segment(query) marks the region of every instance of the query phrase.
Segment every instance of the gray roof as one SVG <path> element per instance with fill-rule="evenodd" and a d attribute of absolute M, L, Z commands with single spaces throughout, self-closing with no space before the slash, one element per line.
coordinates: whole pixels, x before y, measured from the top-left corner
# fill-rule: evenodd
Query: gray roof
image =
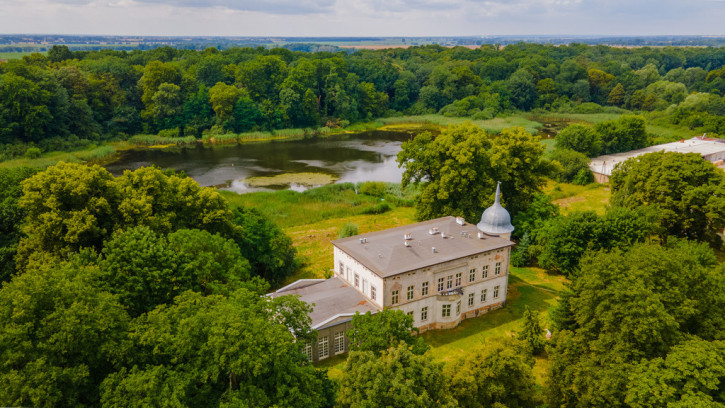
<path fill-rule="evenodd" d="M 506 209 L 500 204 L 500 181 L 497 185 L 494 205 L 486 209 L 482 215 L 481 220 L 477 225 L 478 229 L 486 233 L 493 234 L 502 234 L 511 233 L 514 229 L 512 224 L 510 215 Z"/>
<path fill-rule="evenodd" d="M 395 228 L 355 236 L 332 241 L 334 245 L 383 278 L 472 255 L 513 245 L 511 241 L 497 236 L 485 235 L 479 238 L 477 226 L 463 221 L 463 226 L 453 217 L 449 216 Z M 431 235 L 430 230 L 436 228 L 439 232 Z M 412 239 L 405 240 L 405 235 L 409 233 Z M 404 245 L 407 241 L 409 246 Z"/>
<path fill-rule="evenodd" d="M 301 300 L 313 306 L 313 310 L 309 315 L 311 319 L 311 328 L 318 329 L 325 327 L 325 323 L 341 315 L 349 315 L 349 319 L 356 312 L 363 314 L 369 311 L 374 313 L 378 311 L 377 307 L 356 290 L 337 277 L 327 279 L 305 279 L 297 281 L 268 295 L 273 298 L 285 295 L 298 295 Z"/>
<path fill-rule="evenodd" d="M 640 156 L 649 153 L 663 151 L 667 152 L 690 153 L 697 153 L 706 158 L 709 156 L 725 152 L 725 143 L 719 141 L 700 138 L 696 137 L 686 140 L 651 146 L 641 149 L 601 156 L 591 159 L 589 166 L 590 170 L 595 173 L 611 176 L 612 172 L 616 165 L 625 161 L 631 158 Z"/>

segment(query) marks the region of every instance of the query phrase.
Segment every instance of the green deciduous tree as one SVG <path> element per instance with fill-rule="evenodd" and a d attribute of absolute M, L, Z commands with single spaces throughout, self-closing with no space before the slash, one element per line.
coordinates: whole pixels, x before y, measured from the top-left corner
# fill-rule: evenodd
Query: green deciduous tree
<path fill-rule="evenodd" d="M 282 297 L 270 300 L 255 292 L 241 289 L 226 297 L 214 295 L 205 297 L 198 293 L 188 292 L 177 297 L 173 305 L 162 306 L 139 318 L 133 325 L 130 335 L 137 351 L 129 356 L 128 366 L 108 376 L 101 386 L 103 405 L 113 407 L 138 406 L 162 401 L 162 405 L 210 407 L 233 406 L 275 407 L 282 406 L 326 407 L 332 405 L 331 385 L 325 373 L 308 364 L 301 351 L 305 342 L 314 338 L 309 328 L 309 306 L 293 297 Z"/>
<path fill-rule="evenodd" d="M 434 139 L 429 133 L 421 134 L 411 141 L 405 142 L 397 160 L 405 169 L 403 176 L 403 184 L 423 182 L 423 190 L 416 206 L 418 219 L 427 219 L 447 215 L 459 215 L 470 221 L 477 220 L 485 207 L 493 202 L 495 181 L 502 181 L 502 196 L 508 210 L 514 214 L 527 208 L 533 196 L 542 187 L 544 180 L 543 175 L 550 170 L 542 159 L 543 149 L 537 139 L 520 128 L 506 129 L 497 137 L 489 134 L 469 123 L 449 127 Z"/>
<path fill-rule="evenodd" d="M 396 347 L 400 343 L 405 343 L 414 354 L 423 354 L 430 348 L 421 337 L 416 336 L 418 330 L 413 327 L 413 317 L 399 310 L 391 310 L 387 309 L 374 314 L 368 312 L 364 314 L 355 313 L 352 320 L 352 328 L 347 333 L 350 343 L 350 349 L 358 351 L 370 351 L 378 355 L 389 348 Z"/>
<path fill-rule="evenodd" d="M 585 154 L 590 157 L 593 157 L 599 155 L 601 151 L 601 141 L 596 133 L 590 126 L 575 124 L 576 125 L 571 125 L 562 130 L 555 138 L 557 148 L 570 149 Z"/>
<path fill-rule="evenodd" d="M 97 289 L 93 284 L 97 271 L 93 268 L 75 266 L 71 264 L 54 264 L 31 270 L 17 276 L 0 290 L 0 404 L 7 406 L 69 407 L 98 406 L 100 401 L 98 388 L 104 377 L 116 370 L 131 345 L 127 337 L 128 316 L 115 296 Z"/>
<path fill-rule="evenodd" d="M 292 275 L 299 266 L 296 257 L 296 250 L 293 246 L 290 238 L 276 225 L 257 211 L 253 209 L 238 207 L 233 212 L 232 224 L 237 227 L 231 235 L 240 248 L 243 255 L 250 263 L 252 274 L 263 278 L 274 285 L 281 283 L 284 279 Z"/>
<path fill-rule="evenodd" d="M 19 167 L 8 169 L 0 169 L 0 282 L 8 281 L 16 270 L 16 264 L 15 260 L 18 244 L 23 235 L 22 230 L 22 226 L 25 216 L 25 211 L 19 207 L 18 202 L 22 194 L 21 182 L 35 174 L 38 170 L 27 167 Z"/>
<path fill-rule="evenodd" d="M 585 174 L 590 173 L 590 177 L 584 177 L 585 182 L 589 180 L 593 181 L 593 176 L 589 167 L 589 158 L 585 155 L 576 151 L 568 149 L 557 149 L 550 154 L 550 159 L 561 165 L 561 170 L 555 174 L 555 178 L 557 181 L 577 184 L 587 184 L 586 182 L 582 183 L 579 182 L 581 178 L 580 174 L 583 172 Z"/>
<path fill-rule="evenodd" d="M 119 296 L 121 302 L 133 316 L 149 311 L 158 305 L 170 302 L 173 298 L 186 290 L 190 290 L 204 294 L 226 294 L 240 287 L 242 283 L 250 278 L 249 265 L 234 242 L 205 231 L 195 230 L 179 230 L 166 236 L 159 236 L 146 226 L 132 228 L 115 235 L 105 243 L 99 263 L 100 271 L 98 285 Z"/>
<path fill-rule="evenodd" d="M 384 351 L 380 357 L 371 351 L 351 351 L 346 361 L 340 381 L 340 387 L 337 399 L 337 406 L 355 408 L 411 407 L 415 408 L 432 407 L 455 407 L 456 403 L 447 390 L 447 381 L 442 372 L 441 364 L 434 362 L 426 356 L 417 355 L 409 350 L 405 343 L 401 343 L 397 346 Z"/>
<path fill-rule="evenodd" d="M 635 408 L 662 406 L 683 408 L 688 407 L 707 407 L 720 408 L 725 407 L 725 397 L 722 392 L 725 375 L 725 342 L 721 341 L 710 342 L 699 339 L 693 339 L 673 347 L 664 359 L 660 357 L 647 361 L 643 361 L 635 366 L 633 372 L 629 375 L 630 381 L 627 388 L 626 402 L 628 406 Z"/>
<path fill-rule="evenodd" d="M 725 225 L 725 175 L 710 163 L 697 154 L 683 154 L 671 152 L 658 152 L 647 154 L 624 162 L 614 170 L 611 178 L 612 194 L 612 204 L 630 209 L 645 206 L 656 208 L 658 221 L 666 234 L 717 243 L 721 241 L 717 234 Z"/>
<path fill-rule="evenodd" d="M 602 143 L 602 153 L 607 154 L 622 152 L 643 148 L 648 145 L 648 139 L 646 131 L 645 119 L 640 116 L 630 116 L 623 116 L 617 119 L 601 122 L 595 125 L 595 130 Z"/>
<path fill-rule="evenodd" d="M 228 85 L 218 81 L 209 91 L 209 99 L 217 116 L 221 121 L 225 121 L 232 117 L 235 105 L 239 99 L 243 95 L 243 91 L 233 85 Z"/>
<path fill-rule="evenodd" d="M 619 209 L 608 212 L 603 218 L 592 212 L 576 212 L 565 216 L 553 218 L 543 226 L 536 236 L 538 259 L 540 265 L 547 270 L 559 272 L 569 275 L 577 274 L 580 259 L 587 251 L 592 250 L 596 251 L 601 249 L 624 248 L 641 241 L 654 232 L 654 226 L 651 220 L 651 214 L 645 212 L 626 209 Z"/>
<path fill-rule="evenodd" d="M 444 372 L 449 381 L 448 386 L 451 394 L 457 401 L 460 407 L 469 408 L 488 407 L 531 408 L 539 406 L 535 381 L 532 371 L 534 359 L 524 350 L 525 346 L 520 342 L 510 338 L 487 339 L 484 345 L 472 350 L 468 350 L 461 358 L 448 364 Z"/>
<path fill-rule="evenodd" d="M 550 351 L 551 365 L 549 379 L 550 403 L 559 406 L 582 406 L 603 407 L 624 406 L 628 393 L 633 400 L 646 401 L 649 397 L 642 387 L 655 386 L 649 391 L 655 393 L 667 386 L 667 377 L 645 378 L 635 374 L 636 382 L 632 383 L 623 373 L 637 373 L 636 364 L 645 364 L 642 359 L 664 358 L 678 345 L 696 336 L 708 341 L 722 339 L 725 325 L 722 314 L 725 310 L 725 299 L 722 294 L 725 283 L 721 270 L 715 269 L 716 259 L 707 245 L 678 240 L 663 247 L 653 244 L 637 244 L 628 252 L 616 251 L 595 254 L 583 260 L 581 273 L 574 281 L 572 294 L 568 298 L 574 331 L 565 330 L 555 333 Z M 696 364 L 700 367 L 708 362 L 699 360 Z M 640 381 L 647 381 L 646 385 L 636 383 Z"/>

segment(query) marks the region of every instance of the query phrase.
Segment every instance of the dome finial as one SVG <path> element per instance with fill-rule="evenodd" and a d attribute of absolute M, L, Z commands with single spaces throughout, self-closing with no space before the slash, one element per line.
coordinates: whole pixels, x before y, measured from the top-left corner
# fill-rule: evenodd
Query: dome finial
<path fill-rule="evenodd" d="M 500 182 L 497 182 L 495 198 L 493 205 L 484 211 L 480 221 L 477 225 L 478 229 L 484 233 L 491 234 L 509 234 L 514 230 L 509 213 L 500 203 Z"/>

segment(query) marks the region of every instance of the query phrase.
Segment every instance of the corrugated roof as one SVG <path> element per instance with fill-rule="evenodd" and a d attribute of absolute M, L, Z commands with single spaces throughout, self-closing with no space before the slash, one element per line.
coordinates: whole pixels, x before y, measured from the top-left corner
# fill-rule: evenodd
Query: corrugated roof
<path fill-rule="evenodd" d="M 422 222 L 336 240 L 333 244 L 383 278 L 488 251 L 511 246 L 513 242 L 497 236 L 486 235 L 483 239 L 478 238 L 478 229 L 475 224 L 465 223 L 461 226 L 454 217 L 449 216 Z M 437 228 L 439 233 L 432 235 L 429 232 L 431 228 Z M 405 235 L 409 233 L 412 239 L 406 240 Z M 404 245 L 407 240 L 410 246 Z M 362 238 L 366 243 L 361 243 Z"/>
<path fill-rule="evenodd" d="M 705 156 L 725 151 L 725 143 L 706 139 L 692 138 L 693 139 L 651 146 L 641 149 L 625 152 L 601 156 L 594 158 L 590 161 L 589 167 L 592 172 L 605 175 L 610 176 L 613 170 L 616 165 L 629 159 L 635 157 L 649 153 L 663 151 L 667 152 L 690 153 L 696 153 Z"/>
<path fill-rule="evenodd" d="M 353 314 L 357 312 L 363 314 L 369 311 L 374 312 L 378 311 L 377 307 L 356 290 L 337 277 L 334 277 L 307 285 L 290 285 L 268 295 L 272 298 L 285 295 L 298 295 L 301 300 L 313 306 L 313 310 L 309 315 L 311 319 L 311 328 L 316 329 L 323 328 L 320 325 L 339 315 Z"/>

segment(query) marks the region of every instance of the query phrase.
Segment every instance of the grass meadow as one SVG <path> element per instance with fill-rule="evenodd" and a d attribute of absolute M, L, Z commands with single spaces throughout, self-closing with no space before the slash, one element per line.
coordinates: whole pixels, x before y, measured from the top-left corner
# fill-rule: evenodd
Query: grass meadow
<path fill-rule="evenodd" d="M 272 219 L 290 236 L 303 262 L 302 268 L 284 283 L 304 278 L 325 278 L 333 267 L 333 254 L 331 241 L 336 240 L 341 227 L 348 222 L 355 223 L 362 233 L 400 226 L 415 222 L 414 200 L 416 191 L 412 189 L 401 190 L 399 184 L 385 184 L 384 192 L 377 195 L 360 194 L 362 184 L 342 183 L 309 190 L 301 193 L 292 191 L 260 192 L 241 194 L 222 191 L 222 195 L 234 206 L 242 205 L 255 208 Z M 563 276 L 549 274 L 538 268 L 521 268 L 511 267 L 506 306 L 480 317 L 466 320 L 454 329 L 428 332 L 421 335 L 431 347 L 429 355 L 437 361 L 452 362 L 466 351 L 483 343 L 491 337 L 511 335 L 521 328 L 525 307 L 540 312 L 543 327 L 548 327 L 550 313 L 567 281 Z M 596 184 L 581 186 L 549 181 L 544 191 L 551 196 L 564 214 L 577 210 L 591 210 L 603 215 L 609 200 L 609 186 Z M 321 361 L 316 367 L 327 369 L 331 378 L 339 378 L 346 354 Z M 543 384 L 543 376 L 548 366 L 548 359 L 539 357 L 533 370 L 539 384 Z M 389 209 L 382 214 L 368 214 L 368 210 L 381 204 L 387 202 Z"/>

